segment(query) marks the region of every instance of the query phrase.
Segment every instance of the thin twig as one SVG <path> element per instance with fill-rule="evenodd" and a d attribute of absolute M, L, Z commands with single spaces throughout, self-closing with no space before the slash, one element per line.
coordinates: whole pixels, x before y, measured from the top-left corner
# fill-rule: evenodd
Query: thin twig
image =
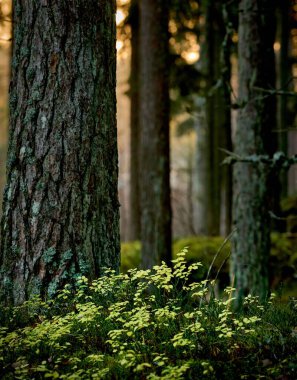
<path fill-rule="evenodd" d="M 273 129 L 272 132 L 275 133 L 283 133 L 293 131 L 297 131 L 297 128 L 291 127 L 292 128 L 277 129 Z"/>
<path fill-rule="evenodd" d="M 223 267 L 229 258 L 230 258 L 231 254 L 231 249 L 228 255 L 223 261 L 220 267 L 217 272 L 216 276 L 214 280 L 215 282 L 218 278 L 219 274 L 221 271 Z"/>
<path fill-rule="evenodd" d="M 278 216 L 271 211 L 268 212 L 271 219 L 283 221 L 293 220 L 297 219 L 297 216 L 293 216 L 283 217 Z"/>
<path fill-rule="evenodd" d="M 260 92 L 272 95 L 289 96 L 297 96 L 297 92 L 291 91 L 287 91 L 279 89 L 267 89 L 255 86 L 252 88 Z"/>
<path fill-rule="evenodd" d="M 208 281 L 212 268 L 214 264 L 214 263 L 221 252 L 222 250 L 231 238 L 234 233 L 235 233 L 237 229 L 236 228 L 232 230 L 230 234 L 226 237 L 216 254 L 213 258 L 213 259 L 207 273 L 206 281 Z"/>
<path fill-rule="evenodd" d="M 233 234 L 237 231 L 237 228 L 236 228 L 231 231 L 231 232 L 225 239 L 221 245 L 219 249 L 213 259 L 212 262 L 209 267 L 203 290 L 205 290 L 207 283 L 209 279 L 210 274 L 215 261 L 227 243 L 231 238 Z M 201 297 L 200 304 L 200 308 L 202 304 L 202 299 Z"/>

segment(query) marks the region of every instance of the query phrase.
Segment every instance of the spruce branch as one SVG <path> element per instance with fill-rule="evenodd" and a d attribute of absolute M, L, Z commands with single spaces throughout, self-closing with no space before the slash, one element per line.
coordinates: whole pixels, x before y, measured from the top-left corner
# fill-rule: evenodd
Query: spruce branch
<path fill-rule="evenodd" d="M 259 164 L 266 164 L 272 169 L 276 170 L 289 169 L 291 165 L 297 164 L 297 154 L 290 157 L 287 157 L 284 153 L 279 151 L 275 152 L 271 158 L 267 155 L 259 155 L 255 154 L 244 156 L 240 156 L 233 152 L 229 151 L 225 149 L 219 149 L 228 155 L 222 162 L 223 165 L 229 165 L 240 162 L 242 163 Z"/>

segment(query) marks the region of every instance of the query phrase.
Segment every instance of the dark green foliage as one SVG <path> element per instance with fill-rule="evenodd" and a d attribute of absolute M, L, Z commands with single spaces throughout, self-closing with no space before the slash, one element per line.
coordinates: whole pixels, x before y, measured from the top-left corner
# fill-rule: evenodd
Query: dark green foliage
<path fill-rule="evenodd" d="M 269 273 L 270 275 L 270 285 L 272 289 L 282 292 L 283 296 L 297 295 L 297 280 L 295 276 L 297 272 L 297 249 L 296 238 L 290 235 L 277 233 L 271 234 L 271 249 Z M 220 249 L 224 240 L 222 237 L 200 237 L 190 237 L 177 240 L 173 243 L 173 256 L 176 257 L 176 254 L 185 246 L 189 247 L 189 251 L 186 256 L 188 263 L 198 262 L 202 262 L 204 269 L 199 272 L 199 279 L 205 278 L 209 267 L 217 253 Z M 217 256 L 210 273 L 210 279 L 218 278 L 220 289 L 229 284 L 229 270 L 230 242 L 228 242 Z M 129 243 L 122 243 L 121 248 L 122 259 L 121 260 L 121 268 L 126 273 L 129 269 L 139 267 L 140 263 L 140 255 L 141 247 L 139 242 L 133 242 Z"/>
<path fill-rule="evenodd" d="M 297 335 L 295 327 L 297 323 L 296 300 L 283 306 L 271 298 L 265 305 L 260 305 L 257 298 L 248 296 L 245 300 L 243 309 L 239 314 L 231 311 L 234 289 L 228 287 L 221 298 L 214 298 L 212 285 L 202 282 L 189 282 L 190 274 L 200 268 L 201 263 L 186 269 L 184 249 L 173 263 L 173 268 L 163 265 L 147 271 L 132 270 L 127 274 L 116 275 L 110 272 L 104 277 L 89 283 L 85 277 L 79 279 L 74 293 L 66 287 L 54 301 L 42 302 L 37 298 L 13 309 L 2 309 L 0 315 L 0 375 L 2 379 L 37 379 L 48 378 L 71 379 L 211 379 L 237 379 L 280 378 L 296 379 L 297 363 L 296 359 Z"/>
<path fill-rule="evenodd" d="M 281 203 L 282 212 L 286 222 L 286 228 L 288 232 L 292 232 L 293 233 L 297 232 L 297 196 L 296 194 L 284 199 Z"/>

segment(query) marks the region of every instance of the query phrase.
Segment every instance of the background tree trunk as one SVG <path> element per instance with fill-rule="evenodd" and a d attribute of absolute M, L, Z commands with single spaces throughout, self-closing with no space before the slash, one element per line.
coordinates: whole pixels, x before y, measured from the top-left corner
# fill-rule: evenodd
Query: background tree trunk
<path fill-rule="evenodd" d="M 1 292 L 7 301 L 19 304 L 34 294 L 40 294 L 45 297 L 53 295 L 59 287 L 83 274 L 93 278 L 103 273 L 104 267 L 119 268 L 119 221 L 117 187 L 118 168 L 117 157 L 115 79 L 116 72 L 115 30 L 115 1 L 105 0 L 72 1 L 60 0 L 23 1 L 15 0 L 13 4 L 14 26 L 11 87 L 10 92 L 10 133 L 7 172 L 7 184 L 4 196 L 3 216 L 1 227 Z"/>
<path fill-rule="evenodd" d="M 168 26 L 168 0 L 141 0 L 140 5 L 141 35 L 141 56 L 140 60 L 141 84 L 140 88 L 141 106 L 140 120 L 141 132 L 141 209 L 142 263 L 143 267 L 148 268 L 164 260 L 168 262 L 171 258 L 171 221 L 169 143 L 169 97 Z"/>
<path fill-rule="evenodd" d="M 224 62 L 224 74 L 222 64 L 222 46 L 226 32 L 223 20 L 221 4 L 216 4 L 207 0 L 203 0 L 201 6 L 201 14 L 204 19 L 201 30 L 202 37 L 200 67 L 202 78 L 200 83 L 201 93 L 194 102 L 198 113 L 197 128 L 197 179 L 199 183 L 197 187 L 197 230 L 199 234 L 210 235 L 217 235 L 228 232 L 230 228 L 230 206 L 231 200 L 230 182 L 231 176 L 230 169 L 220 166 L 224 156 L 219 148 L 231 149 L 231 123 L 230 94 L 226 93 L 225 81 L 230 74 L 230 62 Z"/>
<path fill-rule="evenodd" d="M 277 87 L 285 91 L 288 90 L 291 74 L 290 70 L 289 53 L 288 55 L 289 47 L 290 24 L 289 20 L 290 0 L 278 0 L 277 5 L 278 5 L 277 10 L 278 28 L 277 32 L 279 40 L 280 46 L 278 57 L 278 80 Z M 288 136 L 287 129 L 289 128 L 288 121 L 288 117 L 287 96 L 278 96 L 277 111 L 278 121 L 277 119 L 278 133 L 278 149 L 286 154 L 288 153 Z M 288 194 L 288 171 L 283 171 L 280 176 L 281 184 L 281 194 L 282 198 L 286 198 Z"/>
<path fill-rule="evenodd" d="M 132 0 L 130 8 L 130 16 L 129 14 L 132 35 L 131 38 L 131 64 L 130 87 L 130 99 L 131 103 L 130 120 L 130 212 L 129 241 L 140 240 L 141 214 L 139 185 L 140 178 L 140 143 L 139 106 L 139 46 L 140 42 L 139 33 L 139 0 Z"/>
<path fill-rule="evenodd" d="M 274 19 L 275 5 L 273 0 L 241 0 L 239 6 L 239 103 L 241 107 L 238 112 L 238 120 L 235 141 L 235 153 L 241 156 L 271 154 L 274 146 L 271 130 L 275 127 L 275 98 L 265 96 L 254 87 L 269 89 L 274 88 L 274 53 L 273 49 L 274 37 Z M 268 167 L 263 164 L 239 163 L 234 165 L 234 187 L 235 191 L 233 204 L 234 222 L 237 231 L 234 237 L 232 256 L 231 275 L 235 280 L 239 300 L 249 293 L 260 296 L 262 300 L 267 296 L 269 288 L 268 273 L 268 262 L 270 246 L 270 223 L 269 214 L 271 193 L 268 185 L 271 178 Z"/>
<path fill-rule="evenodd" d="M 219 148 L 223 148 L 229 151 L 233 150 L 232 137 L 231 97 L 231 48 L 232 42 L 230 32 L 230 16 L 227 2 L 224 4 L 220 4 L 219 10 L 219 16 L 220 34 L 223 35 L 223 40 L 220 47 L 220 73 L 221 85 L 218 94 L 219 109 L 217 113 L 218 121 L 218 126 L 220 133 L 219 144 Z M 223 237 L 229 235 L 231 231 L 232 221 L 232 168 L 228 165 L 222 165 L 225 155 L 223 151 L 219 149 L 219 162 L 220 186 L 221 192 L 220 229 L 220 233 Z"/>

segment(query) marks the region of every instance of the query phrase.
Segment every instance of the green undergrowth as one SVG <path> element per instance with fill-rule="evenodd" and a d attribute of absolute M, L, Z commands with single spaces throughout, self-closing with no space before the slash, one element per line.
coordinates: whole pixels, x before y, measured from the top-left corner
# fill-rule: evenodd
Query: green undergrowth
<path fill-rule="evenodd" d="M 214 295 L 214 284 L 207 281 L 192 281 L 193 273 L 204 270 L 200 263 L 188 265 L 185 258 L 188 252 L 185 248 L 176 257 L 171 268 L 163 264 L 150 270 L 133 270 L 118 275 L 108 270 L 105 276 L 90 283 L 85 277 L 80 278 L 74 290 L 67 287 L 53 300 L 44 302 L 36 298 L 12 309 L 1 309 L 0 348 L 0 379 L 149 379 L 154 380 L 161 379 L 297 379 L 297 304 L 293 299 L 284 305 L 272 296 L 265 304 L 260 304 L 256 297 L 248 296 L 240 313 L 232 310 L 234 289 L 227 287 L 220 299 Z"/>
<path fill-rule="evenodd" d="M 196 279 L 206 279 L 208 270 L 211 265 L 214 257 L 216 258 L 211 268 L 210 278 L 218 280 L 219 287 L 222 289 L 229 284 L 229 260 L 231 248 L 230 240 L 224 243 L 224 238 L 220 237 L 213 237 L 193 236 L 188 238 L 177 239 L 173 244 L 173 257 L 176 258 L 177 253 L 181 251 L 185 246 L 189 247 L 186 257 L 188 263 L 202 262 L 204 266 Z M 279 291 L 288 296 L 293 295 L 297 295 L 297 238 L 295 234 L 279 233 L 272 233 L 271 238 L 271 245 L 270 266 L 269 270 L 270 278 L 270 287 L 275 291 Z M 129 269 L 139 267 L 140 263 L 140 256 L 141 246 L 139 241 L 134 242 L 122 243 L 121 249 L 122 259 L 121 270 L 126 273 Z"/>

